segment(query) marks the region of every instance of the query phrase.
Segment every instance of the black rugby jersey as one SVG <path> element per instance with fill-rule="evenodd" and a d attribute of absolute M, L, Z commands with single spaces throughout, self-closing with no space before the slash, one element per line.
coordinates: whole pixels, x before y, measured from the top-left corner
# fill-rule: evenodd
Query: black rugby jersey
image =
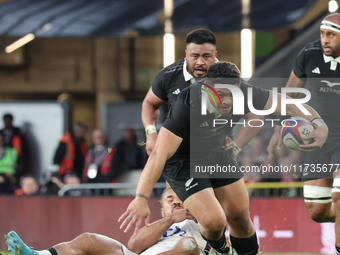
<path fill-rule="evenodd" d="M 330 131 L 330 135 L 337 134 L 339 137 L 340 125 L 340 112 L 339 108 L 340 98 L 340 63 L 337 62 L 335 70 L 331 70 L 331 57 L 324 56 L 321 44 L 321 40 L 318 40 L 311 43 L 307 44 L 305 48 L 300 52 L 295 61 L 295 65 L 293 69 L 296 76 L 302 80 L 307 77 L 307 87 L 311 93 L 311 99 L 308 104 L 314 108 L 324 120 L 328 126 Z"/>
<path fill-rule="evenodd" d="M 190 80 L 186 81 L 183 73 L 184 59 L 182 59 L 166 67 L 159 72 L 156 76 L 152 85 L 152 90 L 155 95 L 161 99 L 165 101 L 169 101 L 170 105 L 175 101 L 176 101 L 177 97 L 182 90 L 191 85 Z"/>
<path fill-rule="evenodd" d="M 194 84 L 188 88 L 184 89 L 169 111 L 168 117 L 162 126 L 164 127 L 179 137 L 184 138 L 174 157 L 186 158 L 190 158 L 190 146 L 196 150 L 199 154 L 206 155 L 207 151 L 217 148 L 222 148 L 225 137 L 232 129 L 236 125 L 230 126 L 230 120 L 234 123 L 238 122 L 243 116 L 250 112 L 247 102 L 248 102 L 248 96 L 247 87 L 253 87 L 253 105 L 255 109 L 263 110 L 269 96 L 269 91 L 246 83 L 242 82 L 240 86 L 244 96 L 244 115 L 233 115 L 233 110 L 231 109 L 230 114 L 226 116 L 225 115 L 219 116 L 221 114 L 209 113 L 208 110 L 206 115 L 201 115 L 201 98 L 202 92 L 200 88 L 203 83 L 199 82 Z M 223 119 L 228 120 L 228 124 L 222 125 L 217 125 L 213 127 L 213 119 Z M 200 155 L 195 155 L 195 157 L 200 157 Z"/>

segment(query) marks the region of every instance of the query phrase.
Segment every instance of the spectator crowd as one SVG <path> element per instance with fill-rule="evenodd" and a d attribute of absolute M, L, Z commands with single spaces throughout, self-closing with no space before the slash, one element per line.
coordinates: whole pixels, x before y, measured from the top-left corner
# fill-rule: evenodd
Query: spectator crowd
<path fill-rule="evenodd" d="M 3 115 L 4 128 L 0 130 L 0 195 L 29 195 L 54 194 L 66 184 L 75 185 L 81 183 L 114 183 L 118 182 L 120 177 L 131 170 L 142 169 L 146 162 L 147 156 L 145 149 L 137 144 L 137 140 L 135 130 L 131 128 L 125 128 L 122 139 L 110 147 L 102 129 L 95 129 L 92 133 L 92 145 L 88 147 L 85 141 L 85 137 L 88 127 L 82 123 L 76 123 L 73 127 L 71 132 L 67 132 L 61 137 L 53 158 L 53 163 L 58 166 L 58 171 L 52 174 L 51 180 L 44 185 L 44 187 L 40 187 L 36 174 L 32 170 L 27 168 L 27 152 L 23 149 L 24 137 L 19 128 L 13 126 L 13 121 L 14 117 L 10 114 Z M 67 194 L 73 196 L 88 195 L 92 194 L 87 190 L 75 190 Z"/>

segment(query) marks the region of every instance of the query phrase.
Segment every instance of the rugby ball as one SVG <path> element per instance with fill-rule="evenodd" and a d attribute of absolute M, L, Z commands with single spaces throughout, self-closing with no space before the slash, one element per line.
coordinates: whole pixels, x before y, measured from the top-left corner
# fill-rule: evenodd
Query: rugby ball
<path fill-rule="evenodd" d="M 307 120 L 301 117 L 292 117 L 288 119 L 287 119 L 282 122 L 281 134 L 283 142 L 287 147 L 293 150 L 298 151 L 300 145 L 304 145 L 308 144 L 312 142 L 312 139 L 304 139 L 305 136 L 311 133 L 314 129 L 313 125 Z"/>

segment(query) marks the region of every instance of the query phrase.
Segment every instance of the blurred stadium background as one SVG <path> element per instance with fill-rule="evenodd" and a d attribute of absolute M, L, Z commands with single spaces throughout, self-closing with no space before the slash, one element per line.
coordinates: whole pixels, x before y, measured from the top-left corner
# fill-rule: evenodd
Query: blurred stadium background
<path fill-rule="evenodd" d="M 60 138 L 76 122 L 85 123 L 89 128 L 86 137 L 87 145 L 91 144 L 91 132 L 96 128 L 102 128 L 107 135 L 108 143 L 112 147 L 123 135 L 123 130 L 128 127 L 135 129 L 138 144 L 146 140 L 140 116 L 141 103 L 157 72 L 165 66 L 184 57 L 185 37 L 192 29 L 203 27 L 212 30 L 217 38 L 218 59 L 234 62 L 241 70 L 243 77 L 253 83 L 266 88 L 283 86 L 292 69 L 295 57 L 306 43 L 318 39 L 320 21 L 326 14 L 337 11 L 339 2 L 326 0 L 173 0 L 71 0 L 0 0 L 0 116 L 10 112 L 14 117 L 14 125 L 20 128 L 27 141 L 29 156 L 25 171 L 34 175 L 44 191 L 54 169 L 52 160 Z M 85 231 L 105 234 L 125 244 L 129 238 L 118 229 L 117 219 L 131 200 L 140 170 L 136 170 L 118 180 L 114 193 L 97 183 L 97 196 L 64 197 L 63 192 L 49 196 L 18 197 L 13 195 L 0 195 L 0 233 L 4 234 L 12 229 L 17 231 L 26 242 L 38 249 L 42 249 L 59 242 L 68 240 Z M 250 210 L 259 238 L 260 248 L 263 253 L 290 254 L 296 253 L 335 254 L 333 224 L 318 224 L 311 221 L 303 204 L 300 176 L 289 176 L 277 175 L 275 179 L 263 176 L 246 176 L 251 202 Z M 271 127 L 265 126 L 258 136 L 240 155 L 238 159 L 242 165 L 273 164 L 301 164 L 303 155 L 287 150 L 277 154 L 273 162 L 266 160 L 266 147 L 273 131 Z M 155 190 L 155 196 L 150 203 L 153 221 L 160 217 L 157 199 L 161 191 Z M 0 241 L 0 250 L 5 250 L 5 243 Z"/>

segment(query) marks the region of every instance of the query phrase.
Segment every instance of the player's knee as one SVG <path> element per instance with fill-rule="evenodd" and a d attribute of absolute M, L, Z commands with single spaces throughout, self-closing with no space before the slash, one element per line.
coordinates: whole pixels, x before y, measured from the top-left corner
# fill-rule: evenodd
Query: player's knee
<path fill-rule="evenodd" d="M 95 243 L 96 234 L 91 234 L 93 233 L 84 232 L 86 233 L 83 233 L 76 238 L 75 237 L 74 242 L 78 245 L 76 246 L 83 248 L 81 249 L 88 252 L 91 247 L 94 242 Z"/>
<path fill-rule="evenodd" d="M 321 223 L 325 221 L 325 220 L 326 214 L 327 216 L 326 209 L 327 205 L 323 204 L 311 203 L 306 203 L 306 207 L 310 217 L 312 220 L 318 223 Z"/>
<path fill-rule="evenodd" d="M 204 225 L 202 224 L 206 231 L 210 232 L 212 234 L 217 234 L 222 232 L 226 226 L 227 222 L 226 220 L 226 216 L 223 214 L 220 215 L 216 214 L 216 215 L 209 217 L 205 221 Z"/>
<path fill-rule="evenodd" d="M 198 244 L 197 244 L 196 240 L 192 237 L 182 237 L 184 238 L 180 239 L 176 245 L 179 248 L 180 254 L 190 255 L 194 255 L 199 254 Z"/>
<path fill-rule="evenodd" d="M 239 208 L 235 210 L 230 210 L 227 215 L 228 222 L 242 223 L 245 222 L 249 221 L 250 217 L 249 216 L 249 207 L 245 205 L 245 206 Z"/>
<path fill-rule="evenodd" d="M 309 212 L 310 218 L 315 222 L 320 223 L 324 222 L 323 218 L 324 218 L 322 213 L 318 212 Z"/>
<path fill-rule="evenodd" d="M 248 235 L 252 233 L 250 232 L 253 232 L 253 226 L 249 213 L 249 211 L 248 206 L 247 208 L 241 211 L 239 211 L 236 213 L 228 214 L 227 216 L 228 224 L 233 228 L 238 230 L 240 234 Z"/>

